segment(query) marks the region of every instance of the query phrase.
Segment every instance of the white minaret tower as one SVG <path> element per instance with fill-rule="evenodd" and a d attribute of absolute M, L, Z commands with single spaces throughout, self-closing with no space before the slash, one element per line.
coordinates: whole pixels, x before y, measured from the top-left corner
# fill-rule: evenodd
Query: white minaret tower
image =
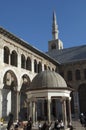
<path fill-rule="evenodd" d="M 54 10 L 53 14 L 53 18 L 52 29 L 52 40 L 48 42 L 48 52 L 50 52 L 54 51 L 54 53 L 56 49 L 57 50 L 63 49 L 63 45 L 62 41 L 58 38 L 58 32 L 59 34 L 58 27 L 56 19 L 56 14 Z"/>
<path fill-rule="evenodd" d="M 58 25 L 57 24 L 55 10 L 53 13 L 53 21 L 52 28 L 52 32 L 53 40 L 58 39 Z"/>

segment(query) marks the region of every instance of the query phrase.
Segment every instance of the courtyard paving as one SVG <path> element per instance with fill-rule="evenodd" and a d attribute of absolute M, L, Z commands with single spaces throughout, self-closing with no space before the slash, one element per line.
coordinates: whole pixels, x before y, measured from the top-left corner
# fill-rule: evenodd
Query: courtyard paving
<path fill-rule="evenodd" d="M 84 127 L 81 125 L 79 120 L 73 120 L 72 122 L 74 130 L 86 130 L 86 127 Z M 6 128 L 6 124 L 2 125 L 4 126 L 0 126 L 0 130 L 8 130 Z M 34 127 L 33 126 L 32 130 L 38 130 L 37 127 L 38 126 Z"/>

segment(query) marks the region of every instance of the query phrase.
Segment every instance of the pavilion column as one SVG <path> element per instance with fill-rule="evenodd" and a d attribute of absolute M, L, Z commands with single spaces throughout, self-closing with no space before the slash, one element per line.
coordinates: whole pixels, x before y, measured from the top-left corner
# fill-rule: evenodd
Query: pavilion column
<path fill-rule="evenodd" d="M 48 99 L 47 106 L 48 104 L 47 110 L 48 108 L 48 122 L 51 122 L 51 99 Z"/>
<path fill-rule="evenodd" d="M 35 122 L 37 122 L 37 102 L 35 102 Z"/>
<path fill-rule="evenodd" d="M 34 124 L 37 120 L 37 105 L 35 99 L 34 100 L 32 103 L 32 120 Z"/>
<path fill-rule="evenodd" d="M 29 107 L 29 115 L 32 119 L 33 114 L 32 116 L 32 106 L 33 108 L 32 104 L 33 105 L 31 101 L 30 100 Z"/>
<path fill-rule="evenodd" d="M 69 123 L 71 123 L 71 102 L 70 104 L 71 100 L 71 97 L 69 97 L 68 100 L 68 110 L 69 114 L 68 112 L 69 118 Z"/>
<path fill-rule="evenodd" d="M 66 106 L 66 99 L 63 99 L 63 108 L 62 106 L 63 112 L 63 118 L 65 129 L 67 126 L 67 119 Z"/>

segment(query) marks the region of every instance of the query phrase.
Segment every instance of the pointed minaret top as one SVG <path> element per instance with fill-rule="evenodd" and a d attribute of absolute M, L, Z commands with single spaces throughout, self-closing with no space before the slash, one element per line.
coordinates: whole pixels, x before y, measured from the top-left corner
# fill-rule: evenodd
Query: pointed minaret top
<path fill-rule="evenodd" d="M 52 35 L 54 40 L 57 39 L 58 39 L 58 27 L 56 19 L 56 14 L 54 10 L 53 14 L 53 18 L 52 31 Z"/>

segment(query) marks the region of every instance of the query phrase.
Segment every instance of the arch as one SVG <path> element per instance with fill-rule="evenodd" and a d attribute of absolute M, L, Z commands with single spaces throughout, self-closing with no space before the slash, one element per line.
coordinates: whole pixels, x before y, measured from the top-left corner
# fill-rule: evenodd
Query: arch
<path fill-rule="evenodd" d="M 67 77 L 68 81 L 72 81 L 72 71 L 68 70 L 70 71 L 67 71 Z"/>
<path fill-rule="evenodd" d="M 78 89 L 79 102 L 80 108 L 80 113 L 83 112 L 83 113 L 86 112 L 86 97 L 85 99 L 86 95 L 86 84 L 81 84 Z"/>
<path fill-rule="evenodd" d="M 42 65 L 40 61 L 38 64 L 38 72 L 39 74 L 42 70 Z"/>
<path fill-rule="evenodd" d="M 51 70 L 50 67 L 51 66 L 48 66 L 48 70 Z"/>
<path fill-rule="evenodd" d="M 22 53 L 21 58 L 21 68 L 25 68 L 24 69 L 26 68 L 26 64 L 25 61 L 26 63 L 25 57 Z"/>
<path fill-rule="evenodd" d="M 6 45 L 4 48 L 4 63 L 9 64 L 9 58 L 10 52 L 8 47 Z"/>
<path fill-rule="evenodd" d="M 13 50 L 11 56 L 11 65 L 18 67 L 17 66 L 17 54 L 15 50 Z"/>
<path fill-rule="evenodd" d="M 26 69 L 31 71 L 31 60 L 29 56 L 26 61 Z"/>
<path fill-rule="evenodd" d="M 47 66 L 48 65 L 44 64 L 44 70 L 47 70 Z"/>
<path fill-rule="evenodd" d="M 27 120 L 28 117 L 27 116 L 28 112 L 27 114 L 27 106 L 28 108 L 27 103 L 27 98 L 26 91 L 29 89 L 31 81 L 30 80 L 29 76 L 26 74 L 23 75 L 21 81 L 22 79 L 22 85 L 20 91 L 20 119 L 23 120 Z"/>
<path fill-rule="evenodd" d="M 6 71 L 6 73 L 4 74 L 3 83 L 4 85 L 2 91 L 2 115 L 5 119 L 6 118 L 8 113 L 10 112 L 14 114 L 15 113 L 14 117 L 14 121 L 17 117 L 17 89 L 18 85 L 17 78 L 13 71 L 11 70 L 10 70 Z"/>
<path fill-rule="evenodd" d="M 81 79 L 80 70 L 78 68 L 75 72 L 75 76 L 76 80 L 80 80 Z"/>
<path fill-rule="evenodd" d="M 36 72 L 38 72 L 38 67 L 36 59 L 34 61 L 34 72 L 38 73 Z"/>

